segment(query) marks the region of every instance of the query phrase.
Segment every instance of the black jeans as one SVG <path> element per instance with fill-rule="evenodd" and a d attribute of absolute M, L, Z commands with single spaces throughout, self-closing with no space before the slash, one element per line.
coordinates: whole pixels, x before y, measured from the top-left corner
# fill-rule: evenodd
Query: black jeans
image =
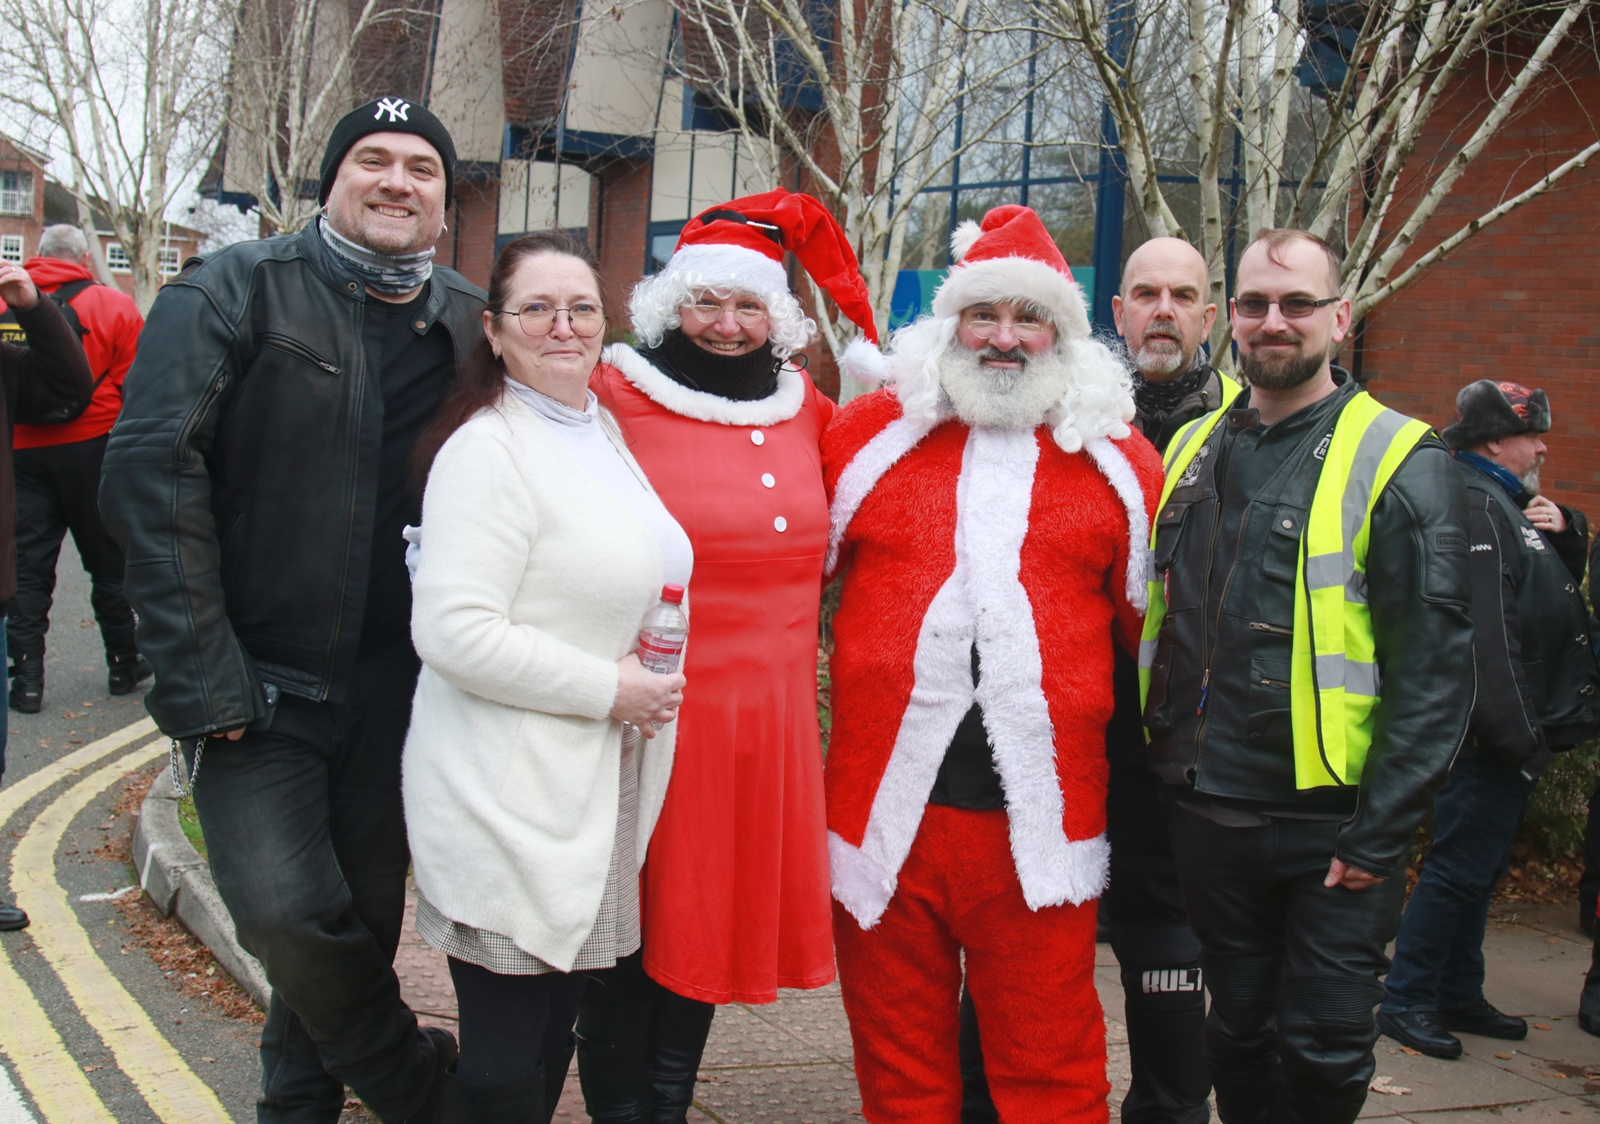
<path fill-rule="evenodd" d="M 100 520 L 97 497 L 107 436 L 89 440 L 15 451 L 17 591 L 7 605 L 9 619 L 8 650 L 11 656 L 43 657 L 61 544 L 69 529 L 84 567 L 91 578 L 91 602 L 108 657 L 132 655 L 136 650 L 134 615 L 123 593 L 124 553 Z"/>
<path fill-rule="evenodd" d="M 555 972 L 533 975 L 504 975 L 450 956 L 448 964 L 457 998 L 461 1052 L 456 1065 L 457 1080 L 468 1086 L 498 1086 L 535 1074 L 543 1057 L 562 1055 L 571 1041 L 579 1003 L 589 979 L 581 974 Z M 546 1109 L 553 1112 L 553 1102 Z"/>
<path fill-rule="evenodd" d="M 409 854 L 401 802 L 400 761 L 419 664 L 411 653 L 358 663 L 345 703 L 331 705 L 283 696 L 268 731 L 247 733 L 239 742 L 208 738 L 196 777 L 195 798 L 216 884 L 235 922 L 241 945 L 261 960 L 274 991 L 261 1041 L 262 1089 L 257 1118 L 264 1124 L 333 1124 L 341 1112 L 346 1084 L 385 1122 L 402 1121 L 421 1106 L 433 1077 L 436 1053 L 401 997 L 393 962 L 401 931 Z"/>
<path fill-rule="evenodd" d="M 1219 1115 L 1225 1124 L 1351 1124 L 1362 1109 L 1375 1068 L 1372 1048 L 1378 1036 L 1374 1010 L 1385 994 L 1379 979 L 1390 966 L 1383 950 L 1398 928 L 1406 881 L 1398 876 L 1361 891 L 1322 886 L 1336 848 L 1338 822 L 1278 819 L 1263 827 L 1226 827 L 1179 807 L 1171 815 L 1172 839 L 1191 923 L 1201 942 L 1205 982 L 1213 1003 L 1205 1025 L 1205 1054 L 1215 1089 Z"/>

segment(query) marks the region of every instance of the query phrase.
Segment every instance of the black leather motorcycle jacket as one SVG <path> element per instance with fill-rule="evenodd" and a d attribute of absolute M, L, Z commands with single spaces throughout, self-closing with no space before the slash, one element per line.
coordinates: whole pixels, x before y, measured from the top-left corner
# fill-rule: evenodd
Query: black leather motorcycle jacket
<path fill-rule="evenodd" d="M 308 699 L 338 701 L 355 658 L 365 600 L 382 429 L 381 397 L 363 345 L 363 320 L 369 301 L 362 282 L 331 257 L 313 223 L 302 232 L 229 247 L 160 290 L 124 386 L 125 405 L 109 440 L 99 496 L 105 523 L 127 552 L 125 593 L 139 615 L 138 643 L 157 671 L 145 704 L 164 734 L 182 738 L 240 727 L 268 712 L 261 684 Z M 450 333 L 458 365 L 480 341 L 484 292 L 453 271 L 435 268 L 415 329 L 421 334 L 440 320 Z"/>
<path fill-rule="evenodd" d="M 1246 397 L 1215 427 L 1203 450 L 1158 514 L 1154 568 L 1167 582 L 1167 614 L 1157 641 L 1145 714 L 1150 763 L 1171 794 L 1194 793 L 1197 800 L 1236 802 L 1266 813 L 1342 819 L 1338 857 L 1372 874 L 1389 877 L 1406 855 L 1410 838 L 1463 741 L 1474 695 L 1465 493 L 1448 452 L 1437 438 L 1425 437 L 1398 469 L 1373 510 L 1367 570 L 1368 595 L 1382 684 L 1374 734 L 1359 785 L 1296 790 L 1289 686 L 1295 587 L 1300 541 L 1323 463 L 1318 457 L 1341 412 L 1360 388 L 1341 371 L 1344 380 L 1334 394 L 1264 429 Z"/>

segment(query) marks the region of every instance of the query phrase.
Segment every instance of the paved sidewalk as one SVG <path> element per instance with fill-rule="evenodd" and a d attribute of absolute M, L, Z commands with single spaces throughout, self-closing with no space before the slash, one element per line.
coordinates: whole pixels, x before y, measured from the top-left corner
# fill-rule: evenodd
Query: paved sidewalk
<path fill-rule="evenodd" d="M 1528 1017 L 1535 1026 L 1526 1042 L 1509 1043 L 1463 1035 L 1467 1055 L 1455 1063 L 1408 1055 L 1386 1037 L 1378 1042 L 1378 1084 L 1406 1092 L 1371 1096 L 1361 1116 L 1418 1124 L 1487 1124 L 1503 1118 L 1530 1124 L 1574 1124 L 1600 1120 L 1600 1039 L 1585 1034 L 1576 1023 L 1577 1001 L 1591 946 L 1573 924 L 1575 907 L 1500 907 L 1492 915 L 1485 951 L 1489 966 L 1488 998 L 1504 1010 Z M 815 992 L 786 992 L 776 1004 L 758 1007 L 732 1005 L 719 1009 L 705 1057 L 692 1121 L 725 1124 L 839 1124 L 861 1120 L 846 1022 L 836 985 Z M 397 965 L 408 1000 L 426 1021 L 454 1029 L 455 1002 L 445 961 L 416 936 L 409 913 Z M 1107 1017 L 1113 1113 L 1126 1089 L 1128 1070 L 1120 981 L 1108 945 L 1098 947 L 1097 982 Z M 574 1068 L 556 1116 L 557 1121 L 587 1122 Z"/>

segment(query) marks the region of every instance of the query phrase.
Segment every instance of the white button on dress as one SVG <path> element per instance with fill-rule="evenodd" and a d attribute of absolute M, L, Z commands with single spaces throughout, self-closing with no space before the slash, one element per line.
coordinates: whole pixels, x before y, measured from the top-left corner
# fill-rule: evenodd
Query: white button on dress
<path fill-rule="evenodd" d="M 779 533 L 786 531 L 787 527 L 787 521 L 783 516 L 779 516 L 774 519 L 774 527 Z"/>
<path fill-rule="evenodd" d="M 775 487 L 775 477 L 770 473 L 763 473 L 761 477 L 762 484 L 767 488 L 771 488 Z"/>
<path fill-rule="evenodd" d="M 752 431 L 750 437 L 753 444 L 760 446 L 764 444 L 765 440 L 765 435 L 761 430 L 757 429 Z"/>

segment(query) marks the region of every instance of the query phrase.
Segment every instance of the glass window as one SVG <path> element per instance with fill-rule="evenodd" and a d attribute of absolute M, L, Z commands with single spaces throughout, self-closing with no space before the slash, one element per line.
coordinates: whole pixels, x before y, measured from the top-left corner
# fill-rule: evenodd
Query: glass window
<path fill-rule="evenodd" d="M 6 235 L 0 237 L 0 261 L 8 263 L 21 264 L 24 259 L 24 244 L 22 235 Z"/>
<path fill-rule="evenodd" d="M 16 171 L 0 171 L 0 213 L 32 215 L 33 211 L 33 178 L 31 173 Z"/>
<path fill-rule="evenodd" d="M 105 252 L 108 267 L 113 272 L 131 272 L 131 262 L 124 248 L 120 243 L 107 243 Z"/>
<path fill-rule="evenodd" d="M 174 276 L 180 271 L 181 263 L 180 252 L 177 247 L 164 246 L 159 249 L 159 268 L 161 276 L 166 277 Z"/>

